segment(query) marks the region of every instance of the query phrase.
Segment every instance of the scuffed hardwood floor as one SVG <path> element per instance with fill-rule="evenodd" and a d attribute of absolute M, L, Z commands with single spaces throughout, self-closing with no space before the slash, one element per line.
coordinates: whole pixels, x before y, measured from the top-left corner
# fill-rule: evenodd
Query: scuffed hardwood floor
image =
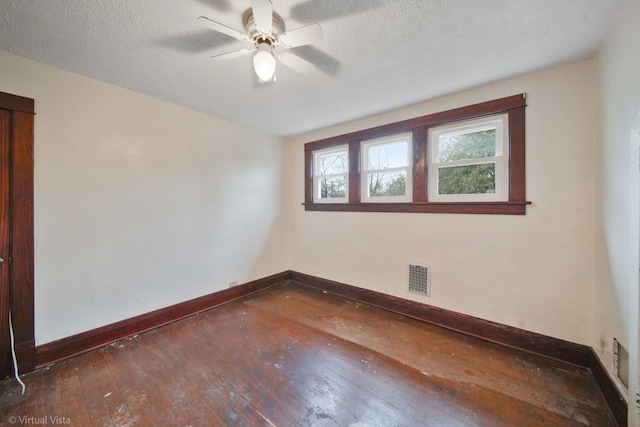
<path fill-rule="evenodd" d="M 15 379 L 0 382 L 0 424 L 8 425 L 45 425 L 63 424 L 77 426 L 384 426 L 615 426 L 589 372 L 576 367 L 465 336 L 299 285 L 283 285 L 51 366 L 23 377 L 28 389 L 23 397 Z"/>

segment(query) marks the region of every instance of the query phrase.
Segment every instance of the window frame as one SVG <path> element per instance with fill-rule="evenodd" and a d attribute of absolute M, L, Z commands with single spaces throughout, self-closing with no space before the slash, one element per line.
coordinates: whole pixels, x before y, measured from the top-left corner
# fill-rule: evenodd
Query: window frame
<path fill-rule="evenodd" d="M 508 154 L 509 150 L 508 137 L 508 115 L 503 113 L 431 127 L 428 131 L 427 141 L 431 143 L 432 148 L 429 156 L 427 181 L 429 198 L 431 202 L 440 202 L 507 201 L 508 197 Z M 440 146 L 435 138 L 440 134 L 458 130 L 462 131 L 470 129 L 476 129 L 496 124 L 496 156 L 461 160 L 450 162 L 439 161 Z M 496 188 L 496 193 L 474 194 L 438 194 L 438 172 L 442 169 L 450 167 L 485 164 L 495 163 L 496 178 L 495 182 Z"/>
<path fill-rule="evenodd" d="M 343 203 L 347 201 L 349 197 L 349 174 L 350 164 L 347 165 L 348 171 L 344 174 L 316 174 L 315 171 L 317 164 L 317 159 L 323 155 L 341 152 L 346 150 L 347 156 L 347 163 L 349 160 L 349 148 L 348 144 L 343 144 L 316 150 L 312 153 L 313 163 L 313 199 L 314 203 Z M 323 177 L 339 177 L 341 176 L 345 176 L 346 182 L 345 197 L 325 198 L 321 198 L 318 191 L 319 189 L 318 185 L 320 180 Z"/>
<path fill-rule="evenodd" d="M 526 206 L 532 203 L 526 200 L 525 176 L 525 117 L 526 97 L 524 93 L 507 97 L 402 121 L 307 143 L 304 147 L 305 155 L 305 200 L 303 204 L 307 211 L 401 212 L 424 213 L 452 213 L 526 215 Z M 461 121 L 501 114 L 508 114 L 508 199 L 504 201 L 453 201 L 449 202 L 435 201 L 428 201 L 428 192 L 427 179 L 428 173 L 427 132 L 431 128 Z M 360 175 L 361 141 L 412 131 L 413 136 L 412 193 L 412 202 L 403 202 L 363 203 L 360 199 L 361 179 Z M 348 203 L 315 203 L 313 199 L 313 152 L 321 149 L 348 144 L 349 156 Z"/>
<path fill-rule="evenodd" d="M 413 134 L 410 132 L 402 132 L 384 136 L 360 141 L 360 151 L 362 160 L 360 171 L 360 187 L 361 191 L 360 196 L 362 203 L 380 203 L 403 202 L 411 202 L 413 197 L 412 190 L 413 166 L 412 162 L 413 142 Z M 406 195 L 402 196 L 383 196 L 373 197 L 368 194 L 368 174 L 372 172 L 390 170 L 394 172 L 401 171 L 406 171 Z M 407 147 L 406 166 L 377 169 L 371 169 L 365 166 L 369 161 L 368 153 L 370 147 L 389 145 L 396 141 L 407 138 Z"/>

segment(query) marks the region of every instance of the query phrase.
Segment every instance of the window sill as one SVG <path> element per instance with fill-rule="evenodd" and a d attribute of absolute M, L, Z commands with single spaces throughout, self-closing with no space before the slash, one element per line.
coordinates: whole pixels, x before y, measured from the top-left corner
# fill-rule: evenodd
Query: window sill
<path fill-rule="evenodd" d="M 354 212 L 392 212 L 415 213 L 447 213 L 480 214 L 526 215 L 526 206 L 531 204 L 531 201 L 515 202 L 506 202 L 432 202 L 390 203 L 303 203 L 306 211 L 331 211 Z"/>

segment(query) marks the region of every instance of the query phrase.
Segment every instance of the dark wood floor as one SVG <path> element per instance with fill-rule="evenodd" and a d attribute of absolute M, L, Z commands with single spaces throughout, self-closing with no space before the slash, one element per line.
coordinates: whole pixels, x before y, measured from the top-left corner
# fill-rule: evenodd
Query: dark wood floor
<path fill-rule="evenodd" d="M 51 426 L 55 417 L 74 426 L 355 426 L 614 426 L 612 420 L 589 372 L 566 364 L 485 342 L 305 287 L 292 285 L 278 286 L 187 319 L 40 370 L 24 377 L 28 392 L 22 397 L 15 379 L 0 382 L 0 424 L 5 425 L 39 425 L 45 416 Z"/>

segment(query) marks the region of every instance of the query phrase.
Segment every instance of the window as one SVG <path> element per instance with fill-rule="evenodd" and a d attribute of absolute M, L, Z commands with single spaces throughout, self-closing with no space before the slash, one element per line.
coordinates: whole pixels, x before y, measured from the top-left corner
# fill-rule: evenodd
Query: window
<path fill-rule="evenodd" d="M 412 139 L 411 132 L 394 135 L 361 142 L 361 158 L 363 159 L 361 171 L 361 201 L 366 202 L 410 202 L 412 194 L 410 193 L 412 177 L 411 155 Z"/>
<path fill-rule="evenodd" d="M 337 147 L 315 151 L 313 154 L 314 160 L 314 202 L 336 203 L 348 201 L 348 146 Z"/>
<path fill-rule="evenodd" d="M 527 202 L 525 196 L 525 95 L 521 94 L 338 136 L 305 144 L 305 209 L 320 211 L 421 212 L 496 214 L 525 214 Z"/>
<path fill-rule="evenodd" d="M 501 115 L 430 128 L 428 134 L 429 168 L 429 201 L 508 201 L 508 146 L 507 142 L 508 128 L 508 115 Z"/>

